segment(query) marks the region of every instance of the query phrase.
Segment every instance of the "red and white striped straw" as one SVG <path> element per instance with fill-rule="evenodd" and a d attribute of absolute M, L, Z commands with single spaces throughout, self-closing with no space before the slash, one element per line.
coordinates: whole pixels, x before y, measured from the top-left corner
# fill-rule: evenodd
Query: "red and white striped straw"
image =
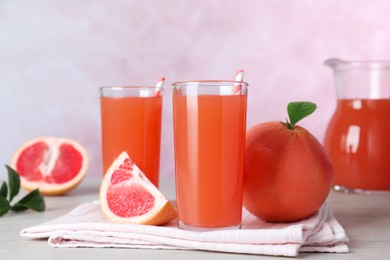
<path fill-rule="evenodd" d="M 154 93 L 155 98 L 156 97 L 160 95 L 163 85 L 164 85 L 165 77 L 161 77 L 157 83 L 156 85 L 156 89 Z"/>
<path fill-rule="evenodd" d="M 244 71 L 245 70 L 240 69 L 238 71 L 237 69 L 236 79 L 234 80 L 241 82 L 243 81 Z"/>
<path fill-rule="evenodd" d="M 236 77 L 235 81 L 239 82 L 243 82 L 244 70 L 240 69 L 238 70 L 237 71 Z M 237 84 L 237 82 L 234 88 L 234 94 L 239 94 L 241 92 L 242 86 L 241 84 Z"/>

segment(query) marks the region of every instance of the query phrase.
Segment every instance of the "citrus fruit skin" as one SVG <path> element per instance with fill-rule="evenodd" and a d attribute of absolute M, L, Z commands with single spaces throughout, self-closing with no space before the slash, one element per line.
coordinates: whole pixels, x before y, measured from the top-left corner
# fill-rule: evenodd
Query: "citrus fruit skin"
<path fill-rule="evenodd" d="M 251 127 L 247 132 L 245 157 L 244 184 L 244 192 L 243 203 L 245 208 L 254 215 L 268 222 L 294 222 L 309 217 L 319 209 L 326 199 L 331 189 L 333 174 L 333 169 L 330 161 L 323 147 L 314 136 L 305 129 L 298 126 L 291 130 L 281 122 L 268 122 Z"/>
<path fill-rule="evenodd" d="M 100 203 L 101 209 L 106 218 L 115 223 L 139 224 L 158 225 L 162 225 L 167 223 L 176 218 L 176 210 L 170 201 L 152 184 L 128 155 L 126 152 L 122 152 L 109 168 L 105 174 L 100 187 Z"/>
<path fill-rule="evenodd" d="M 82 180 L 86 175 L 89 164 L 89 160 L 86 152 L 83 146 L 74 140 L 64 138 L 52 137 L 39 137 L 30 140 L 23 144 L 14 154 L 10 164 L 12 168 L 16 170 L 20 177 L 21 187 L 29 191 L 39 188 L 42 195 L 61 195 L 75 188 Z"/>

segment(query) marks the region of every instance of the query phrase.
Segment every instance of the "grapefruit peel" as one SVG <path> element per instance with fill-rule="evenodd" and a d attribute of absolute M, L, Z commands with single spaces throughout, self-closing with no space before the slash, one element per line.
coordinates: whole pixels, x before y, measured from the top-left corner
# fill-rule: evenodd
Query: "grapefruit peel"
<path fill-rule="evenodd" d="M 176 210 L 170 201 L 152 184 L 128 155 L 126 152 L 122 152 L 112 164 L 107 171 L 100 186 L 100 203 L 101 209 L 106 218 L 114 223 L 131 224 L 164 225 L 177 217 Z"/>

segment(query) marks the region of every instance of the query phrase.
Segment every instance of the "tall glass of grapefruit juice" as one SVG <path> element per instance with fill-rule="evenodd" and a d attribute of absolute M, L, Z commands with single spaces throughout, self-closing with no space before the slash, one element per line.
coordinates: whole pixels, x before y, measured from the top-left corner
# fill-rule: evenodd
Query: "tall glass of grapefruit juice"
<path fill-rule="evenodd" d="M 100 92 L 101 118 L 102 130 L 102 148 L 103 172 L 105 173 L 111 164 L 121 152 L 126 151 L 129 155 L 140 168 L 152 183 L 158 187 L 159 181 L 160 147 L 162 102 L 162 90 L 155 87 L 101 87 Z"/>
<path fill-rule="evenodd" d="M 324 141 L 324 145 L 332 161 L 334 169 L 334 179 L 335 189 L 350 192 L 365 192 L 363 193 L 390 191 L 390 122 L 389 118 L 390 112 L 390 62 L 380 61 L 358 61 L 349 62 L 336 59 L 329 59 L 324 63 L 333 69 L 335 74 L 337 95 L 337 106 L 326 132 Z"/>
<path fill-rule="evenodd" d="M 238 82 L 230 81 L 201 81 L 197 82 L 182 82 L 173 84 L 173 104 L 176 194 L 178 214 L 178 228 L 193 230 L 228 228 L 239 228 L 241 223 L 243 187 L 243 176 L 246 123 L 247 93 L 247 83 L 240 83 L 240 89 L 236 91 Z"/>

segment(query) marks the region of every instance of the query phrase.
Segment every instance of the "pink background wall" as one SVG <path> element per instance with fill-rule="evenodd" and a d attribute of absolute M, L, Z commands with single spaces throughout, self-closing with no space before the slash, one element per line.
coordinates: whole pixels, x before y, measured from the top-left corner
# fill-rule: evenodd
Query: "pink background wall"
<path fill-rule="evenodd" d="M 260 122 L 286 119 L 286 106 L 289 101 L 310 100 L 318 104 L 318 109 L 313 116 L 302 121 L 302 125 L 322 140 L 329 119 L 335 107 L 335 94 L 332 71 L 323 65 L 325 58 L 336 57 L 350 60 L 373 59 L 390 59 L 390 0 L 319 0 L 253 0 L 241 1 L 225 0 L 203 1 L 190 0 L 122 1 L 101 0 L 89 1 L 52 1 L 48 0 L 26 1 L 2 0 L 0 4 L 0 164 L 8 163 L 14 151 L 25 141 L 36 136 L 51 135 L 72 138 L 80 142 L 87 148 L 91 161 L 89 176 L 101 176 L 100 119 L 98 87 L 104 85 L 153 85 L 162 74 L 167 78 L 163 114 L 161 176 L 172 176 L 174 172 L 171 91 L 170 86 L 173 81 L 196 79 L 234 79 L 236 70 L 240 67 L 246 71 L 245 79 L 250 85 L 248 112 L 248 127 Z M 2 177 L 5 170 L 0 170 Z"/>

